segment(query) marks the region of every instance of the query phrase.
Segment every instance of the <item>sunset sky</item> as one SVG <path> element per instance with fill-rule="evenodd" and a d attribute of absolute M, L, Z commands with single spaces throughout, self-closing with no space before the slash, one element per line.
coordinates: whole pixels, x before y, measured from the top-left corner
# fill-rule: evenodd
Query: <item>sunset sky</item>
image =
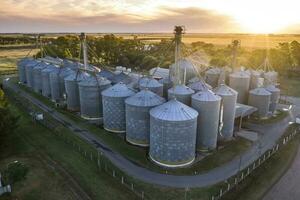
<path fill-rule="evenodd" d="M 174 25 L 185 25 L 188 32 L 219 33 L 224 33 L 228 32 L 233 33 L 239 32 L 262 33 L 300 33 L 300 0 L 188 0 L 0 0 L 0 32 L 78 32 L 82 31 L 89 32 L 170 32 Z"/>

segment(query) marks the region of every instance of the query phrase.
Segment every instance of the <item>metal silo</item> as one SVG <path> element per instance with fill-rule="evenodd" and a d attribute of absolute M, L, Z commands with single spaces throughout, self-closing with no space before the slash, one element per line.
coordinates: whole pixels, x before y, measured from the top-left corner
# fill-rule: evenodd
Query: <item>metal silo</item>
<path fill-rule="evenodd" d="M 65 78 L 66 99 L 67 105 L 67 109 L 73 111 L 79 111 L 80 109 L 80 102 L 79 95 L 78 82 L 80 82 L 85 77 L 90 75 L 85 72 L 81 71 L 82 70 L 79 70 L 72 72 L 70 75 Z"/>
<path fill-rule="evenodd" d="M 59 101 L 61 98 L 61 92 L 59 79 L 59 75 L 61 68 L 58 68 L 58 67 L 54 69 L 49 73 L 50 83 L 51 95 L 51 99 L 55 102 Z"/>
<path fill-rule="evenodd" d="M 196 92 L 203 91 L 208 89 L 212 89 L 212 87 L 203 81 L 202 80 L 198 80 L 200 81 L 193 82 L 188 85 L 188 87 L 195 91 Z"/>
<path fill-rule="evenodd" d="M 125 99 L 130 96 L 134 95 L 135 93 L 132 89 L 128 88 L 124 83 L 119 83 L 107 89 L 102 92 L 103 114 L 103 123 L 104 127 L 107 131 L 119 133 L 124 133 L 126 129 L 125 103 Z"/>
<path fill-rule="evenodd" d="M 32 61 L 34 59 L 26 58 L 22 58 L 17 64 L 18 71 L 19 77 L 19 82 L 23 84 L 27 83 L 26 82 L 26 76 L 25 65 Z"/>
<path fill-rule="evenodd" d="M 33 74 L 32 72 L 34 67 L 40 63 L 36 60 L 33 60 L 31 61 L 27 63 L 26 62 L 25 69 L 26 79 L 26 83 L 27 87 L 32 88 L 34 84 L 33 79 Z"/>
<path fill-rule="evenodd" d="M 156 163 L 162 166 L 171 167 L 180 167 L 188 165 L 192 163 L 195 159 L 196 143 L 197 122 L 198 112 L 192 108 L 174 99 L 165 103 L 150 110 L 150 144 L 149 157 Z"/>
<path fill-rule="evenodd" d="M 98 76 L 93 75 L 85 78 L 81 81 L 78 83 L 79 89 L 80 105 L 80 109 L 81 117 L 85 119 L 92 120 L 97 120 L 102 119 L 103 115 L 103 111 L 102 100 L 101 92 L 106 89 L 110 87 L 111 87 L 110 81 L 105 78 Z"/>
<path fill-rule="evenodd" d="M 149 112 L 151 108 L 163 104 L 165 101 L 165 99 L 147 89 L 145 89 L 130 97 L 125 100 L 126 108 L 126 140 L 130 143 L 141 146 L 149 146 L 150 134 L 150 116 Z"/>
<path fill-rule="evenodd" d="M 193 64 L 193 63 L 186 59 L 180 59 L 179 61 L 178 59 L 179 73 L 179 79 L 181 80 L 181 84 L 184 84 L 188 82 L 189 80 L 197 75 L 197 73 Z M 175 69 L 176 68 L 175 64 L 172 64 L 170 67 L 171 71 Z"/>
<path fill-rule="evenodd" d="M 212 68 L 208 70 L 205 73 L 205 82 L 210 85 L 210 86 L 214 88 L 218 86 L 219 76 L 220 78 L 221 70 L 218 68 Z"/>
<path fill-rule="evenodd" d="M 189 106 L 190 104 L 191 106 L 191 96 L 196 92 L 190 88 L 184 85 L 176 85 L 168 90 L 168 100 L 174 99 L 175 98 L 179 101 Z"/>
<path fill-rule="evenodd" d="M 270 71 L 266 72 L 263 74 L 265 82 L 265 85 L 275 85 L 277 84 L 278 74 L 277 72 L 273 71 Z"/>
<path fill-rule="evenodd" d="M 42 62 L 40 63 L 36 66 L 34 67 L 32 71 L 33 75 L 33 83 L 34 81 L 33 87 L 34 91 L 38 93 L 42 93 L 42 76 L 41 71 L 47 67 L 49 65 L 43 62 Z"/>
<path fill-rule="evenodd" d="M 163 84 L 160 83 L 156 80 L 152 78 L 149 78 L 145 77 L 139 80 L 139 86 L 140 90 L 148 88 L 151 91 L 155 93 L 160 96 L 163 96 Z"/>
<path fill-rule="evenodd" d="M 131 82 L 131 78 L 126 74 L 123 72 L 120 73 L 115 75 L 111 78 L 112 84 L 116 84 L 121 82 L 125 84 L 129 84 Z"/>
<path fill-rule="evenodd" d="M 232 138 L 234 129 L 235 114 L 236 108 L 237 97 L 238 93 L 236 91 L 229 87 L 223 84 L 220 85 L 220 86 L 215 89 L 215 93 L 220 96 L 221 96 L 222 100 L 223 113 L 222 118 L 223 125 L 220 133 L 218 137 L 218 140 L 228 140 Z"/>
<path fill-rule="evenodd" d="M 61 99 L 65 99 L 66 95 L 65 84 L 65 80 L 64 80 L 65 78 L 73 73 L 75 72 L 72 70 L 76 70 L 77 69 L 73 68 L 72 69 L 68 67 L 62 67 L 60 70 L 58 77 L 59 76 L 60 91 Z"/>
<path fill-rule="evenodd" d="M 115 75 L 114 73 L 108 70 L 104 69 L 99 72 L 99 76 L 103 77 L 111 81 Z"/>
<path fill-rule="evenodd" d="M 270 85 L 266 87 L 266 90 L 270 92 L 271 94 L 270 102 L 270 106 L 269 108 L 270 112 L 274 113 L 276 110 L 277 105 L 279 101 L 280 95 L 280 89 L 275 87 L 274 85 Z"/>
<path fill-rule="evenodd" d="M 243 104 L 247 104 L 248 94 L 249 89 L 250 85 L 250 76 L 247 72 L 243 71 L 238 71 L 231 74 L 230 73 L 229 80 L 229 87 L 230 87 L 239 93 L 238 94 L 237 102 Z"/>
<path fill-rule="evenodd" d="M 46 97 L 51 97 L 51 91 L 50 76 L 50 72 L 57 69 L 57 67 L 53 65 L 49 65 L 41 71 L 42 79 L 42 95 Z"/>
<path fill-rule="evenodd" d="M 163 84 L 163 96 L 164 98 L 168 98 L 168 91 L 171 87 L 172 89 L 173 84 L 171 80 L 169 79 L 171 78 L 164 78 L 158 81 L 162 84 Z"/>
<path fill-rule="evenodd" d="M 219 131 L 219 127 L 221 103 L 221 97 L 215 94 L 210 90 L 206 90 L 208 91 L 199 92 L 193 95 L 192 96 L 192 108 L 198 111 L 199 115 L 198 117 L 197 138 L 197 150 L 202 151 L 212 150 L 216 148 L 217 144 L 217 139 Z"/>
<path fill-rule="evenodd" d="M 266 117 L 267 117 L 269 110 L 270 103 L 271 93 L 264 88 L 257 88 L 250 91 L 249 92 L 249 98 L 248 103 L 249 105 L 257 108 L 258 110 L 253 114 L 256 116 L 261 118 Z"/>

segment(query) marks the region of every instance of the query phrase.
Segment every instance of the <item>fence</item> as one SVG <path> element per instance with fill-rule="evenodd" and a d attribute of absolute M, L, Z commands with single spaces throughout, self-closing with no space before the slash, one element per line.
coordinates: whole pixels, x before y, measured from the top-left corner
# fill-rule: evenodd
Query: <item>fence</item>
<path fill-rule="evenodd" d="M 243 170 L 237 173 L 235 176 L 231 177 L 231 179 L 224 182 L 225 187 L 221 187 L 218 193 L 218 194 L 213 195 L 211 196 L 211 200 L 220 200 L 227 193 L 233 189 L 255 170 L 279 150 L 284 146 L 288 144 L 288 142 L 292 140 L 298 132 L 299 131 L 295 130 L 293 132 L 286 136 L 280 139 L 278 143 L 273 146 L 273 148 L 267 151 L 256 160 Z"/>

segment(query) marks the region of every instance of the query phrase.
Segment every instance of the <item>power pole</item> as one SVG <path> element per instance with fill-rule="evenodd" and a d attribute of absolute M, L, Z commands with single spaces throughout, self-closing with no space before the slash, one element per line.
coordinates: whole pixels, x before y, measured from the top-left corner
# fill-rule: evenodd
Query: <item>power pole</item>
<path fill-rule="evenodd" d="M 81 33 L 80 36 L 81 43 L 83 54 L 84 68 L 87 69 L 88 65 L 88 59 L 87 50 L 86 37 L 85 33 Z"/>

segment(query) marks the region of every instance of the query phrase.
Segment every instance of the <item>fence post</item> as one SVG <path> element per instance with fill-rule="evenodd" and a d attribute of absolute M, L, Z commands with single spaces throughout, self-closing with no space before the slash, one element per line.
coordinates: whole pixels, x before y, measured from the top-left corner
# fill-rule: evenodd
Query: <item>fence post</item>
<path fill-rule="evenodd" d="M 115 177 L 115 170 L 113 170 L 113 177 Z"/>
<path fill-rule="evenodd" d="M 253 164 L 253 171 L 255 169 L 256 165 L 255 161 Z"/>
<path fill-rule="evenodd" d="M 236 185 L 238 181 L 236 177 L 234 180 L 234 184 Z"/>
<path fill-rule="evenodd" d="M 223 191 L 221 187 L 219 195 L 221 198 L 223 195 Z"/>
<path fill-rule="evenodd" d="M 93 159 L 93 155 L 91 151 L 91 162 Z"/>
<path fill-rule="evenodd" d="M 124 184 L 124 177 L 122 175 L 121 179 L 121 183 Z"/>
<path fill-rule="evenodd" d="M 247 173 L 248 176 L 250 174 L 250 170 L 248 166 Z"/>
<path fill-rule="evenodd" d="M 134 191 L 134 186 L 132 182 L 131 185 L 131 190 Z"/>
<path fill-rule="evenodd" d="M 141 192 L 142 199 L 144 199 L 144 191 Z"/>
<path fill-rule="evenodd" d="M 231 186 L 229 182 L 227 185 L 227 191 L 229 191 Z"/>

